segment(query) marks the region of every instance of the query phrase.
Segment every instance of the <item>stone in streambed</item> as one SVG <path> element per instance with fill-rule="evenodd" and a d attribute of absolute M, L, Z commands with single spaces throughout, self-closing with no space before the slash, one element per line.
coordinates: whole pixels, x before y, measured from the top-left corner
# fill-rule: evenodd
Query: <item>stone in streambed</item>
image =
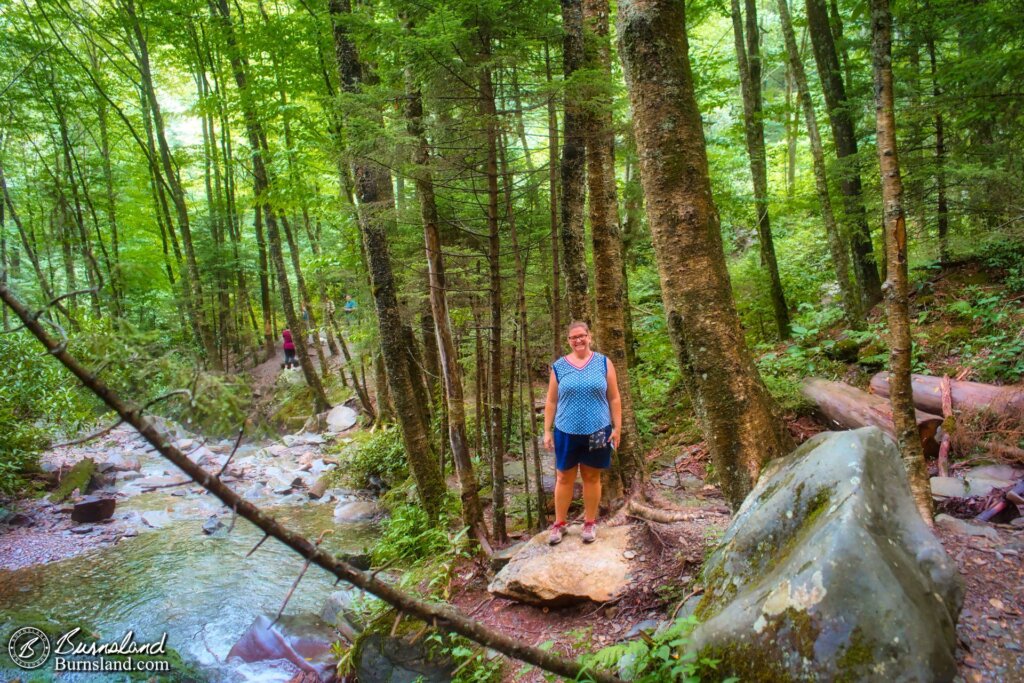
<path fill-rule="evenodd" d="M 260 615 L 232 647 L 228 654 L 228 661 L 235 657 L 245 662 L 258 662 L 276 660 L 286 660 L 303 672 L 307 672 L 319 676 L 321 680 L 333 680 L 336 662 L 331 652 L 331 645 L 335 638 L 330 628 L 314 616 L 295 617 L 286 615 L 274 623 L 266 616 Z"/>
<path fill-rule="evenodd" d="M 93 496 L 89 496 L 74 505 L 71 514 L 72 521 L 80 523 L 92 523 L 101 521 L 110 518 L 114 513 L 116 502 L 114 498 L 101 498 Z"/>
<path fill-rule="evenodd" d="M 949 681 L 957 674 L 955 625 L 963 602 L 963 586 L 954 563 L 918 514 L 897 448 L 891 440 L 874 427 L 815 436 L 788 456 L 769 464 L 704 568 L 705 595 L 695 613 L 703 623 L 695 630 L 687 649 L 719 661 L 716 674 L 750 680 L 809 680 Z"/>
<path fill-rule="evenodd" d="M 339 433 L 348 430 L 356 424 L 358 417 L 356 411 L 349 407 L 342 405 L 337 405 L 326 415 L 326 431 L 333 433 Z"/>
<path fill-rule="evenodd" d="M 432 656 L 427 644 L 422 641 L 411 642 L 411 638 L 390 637 L 384 634 L 372 633 L 361 642 L 359 649 L 359 659 L 356 665 L 356 677 L 362 683 L 401 683 L 417 681 L 424 683 L 450 683 L 457 667 L 448 657 L 442 659 Z"/>
<path fill-rule="evenodd" d="M 598 527 L 598 541 L 591 544 L 583 544 L 580 537 L 581 526 L 571 526 L 560 545 L 548 546 L 548 531 L 537 534 L 523 547 L 495 577 L 488 588 L 491 593 L 516 600 L 542 606 L 562 606 L 586 601 L 605 602 L 617 597 L 628 586 L 630 563 L 622 557 L 629 545 L 629 526 Z"/>
<path fill-rule="evenodd" d="M 334 510 L 334 522 L 345 523 L 369 521 L 375 517 L 379 511 L 379 506 L 375 503 L 371 501 L 365 501 L 358 500 L 354 501 L 345 501 L 340 503 Z"/>

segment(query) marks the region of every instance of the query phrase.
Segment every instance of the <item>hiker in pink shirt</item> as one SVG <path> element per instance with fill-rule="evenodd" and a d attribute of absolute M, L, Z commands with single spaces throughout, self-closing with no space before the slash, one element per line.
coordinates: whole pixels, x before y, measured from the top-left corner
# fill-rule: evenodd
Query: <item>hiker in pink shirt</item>
<path fill-rule="evenodd" d="M 283 343 L 283 347 L 285 358 L 282 368 L 286 368 L 297 367 L 295 347 L 293 340 L 291 331 L 287 329 L 282 330 Z"/>

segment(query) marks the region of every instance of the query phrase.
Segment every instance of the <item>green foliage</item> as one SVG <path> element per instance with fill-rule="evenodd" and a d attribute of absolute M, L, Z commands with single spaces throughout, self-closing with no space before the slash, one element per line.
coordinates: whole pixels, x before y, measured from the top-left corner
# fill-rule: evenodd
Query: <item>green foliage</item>
<path fill-rule="evenodd" d="M 1019 333 L 1019 324 L 1013 324 L 1014 319 L 1019 319 L 1020 302 L 1001 293 L 996 293 L 974 286 L 968 286 L 959 298 L 945 305 L 946 312 L 970 324 L 972 329 L 969 335 L 956 335 L 960 338 L 951 340 L 951 350 L 960 355 L 962 363 L 970 364 L 975 370 L 979 380 L 988 382 L 997 380 L 1013 382 L 1024 376 L 1024 340 Z"/>
<path fill-rule="evenodd" d="M 693 616 L 678 619 L 666 629 L 651 636 L 604 648 L 597 652 L 582 658 L 587 667 L 593 669 L 614 669 L 618 667 L 625 669 L 623 677 L 635 683 L 661 683 L 665 681 L 678 681 L 684 683 L 695 683 L 713 677 L 717 661 L 701 657 L 694 653 L 684 651 L 691 633 L 698 623 Z M 735 682 L 736 678 L 726 678 L 725 682 Z"/>
<path fill-rule="evenodd" d="M 433 644 L 435 653 L 441 657 L 448 657 L 456 664 L 455 675 L 452 679 L 452 683 L 497 683 L 502 680 L 502 672 L 503 668 L 501 659 L 489 654 L 488 650 L 461 636 L 435 633 L 428 636 L 427 641 Z"/>
<path fill-rule="evenodd" d="M 386 428 L 371 434 L 358 433 L 349 444 L 342 444 L 338 454 L 345 464 L 334 471 L 339 483 L 358 488 L 369 488 L 371 476 L 376 476 L 393 486 L 397 486 L 409 476 L 407 461 L 400 430 L 396 428 Z"/>
<path fill-rule="evenodd" d="M 403 503 L 393 508 L 389 517 L 382 523 L 381 536 L 371 551 L 374 566 L 399 561 L 409 562 L 438 556 L 449 550 L 451 543 L 444 524 L 431 520 L 424 509 L 418 504 Z"/>
<path fill-rule="evenodd" d="M 12 494 L 24 488 L 27 483 L 26 475 L 37 468 L 39 453 L 59 430 L 71 433 L 92 421 L 96 415 L 96 402 L 75 388 L 76 381 L 48 354 L 43 353 L 40 344 L 28 333 L 24 331 L 3 336 L 0 346 L 0 493 Z"/>

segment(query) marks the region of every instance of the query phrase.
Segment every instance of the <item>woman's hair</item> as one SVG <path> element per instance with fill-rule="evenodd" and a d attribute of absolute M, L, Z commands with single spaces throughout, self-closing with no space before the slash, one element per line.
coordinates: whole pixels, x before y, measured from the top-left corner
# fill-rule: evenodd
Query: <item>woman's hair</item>
<path fill-rule="evenodd" d="M 585 329 L 588 334 L 590 331 L 589 326 L 586 322 L 577 320 L 572 322 L 567 326 L 566 331 L 567 337 L 572 330 L 578 327 L 581 327 Z"/>

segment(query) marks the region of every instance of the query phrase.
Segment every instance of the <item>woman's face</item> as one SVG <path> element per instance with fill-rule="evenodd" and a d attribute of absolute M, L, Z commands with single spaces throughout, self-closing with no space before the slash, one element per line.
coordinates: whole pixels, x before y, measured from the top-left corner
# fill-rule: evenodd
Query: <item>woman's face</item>
<path fill-rule="evenodd" d="M 580 326 L 570 329 L 567 337 L 570 348 L 574 351 L 585 351 L 589 349 L 590 339 L 590 334 L 586 328 Z"/>

